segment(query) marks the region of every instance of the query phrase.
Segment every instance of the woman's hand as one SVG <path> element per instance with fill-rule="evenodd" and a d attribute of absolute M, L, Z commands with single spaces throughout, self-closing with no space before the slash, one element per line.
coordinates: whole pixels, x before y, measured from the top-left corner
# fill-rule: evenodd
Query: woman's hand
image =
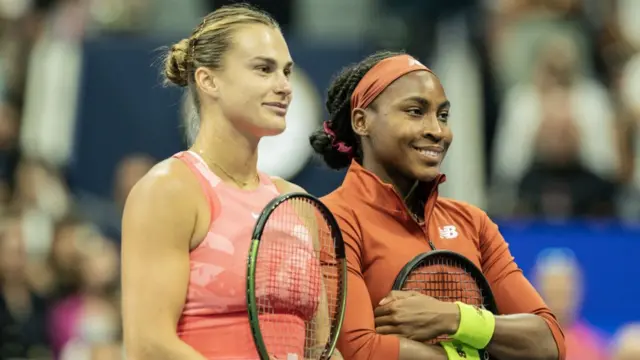
<path fill-rule="evenodd" d="M 393 291 L 385 297 L 374 311 L 376 332 L 380 334 L 389 334 L 404 337 L 416 341 L 423 342 L 437 337 L 444 334 L 453 334 L 457 331 L 460 316 L 458 306 L 454 303 L 440 301 L 434 298 L 411 291 Z"/>

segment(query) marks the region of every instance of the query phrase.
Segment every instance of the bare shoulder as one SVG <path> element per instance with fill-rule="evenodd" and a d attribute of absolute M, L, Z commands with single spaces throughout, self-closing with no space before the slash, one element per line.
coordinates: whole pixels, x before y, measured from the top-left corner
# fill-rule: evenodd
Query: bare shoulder
<path fill-rule="evenodd" d="M 270 176 L 271 179 L 282 194 L 298 192 L 304 193 L 308 193 L 305 189 L 298 185 L 275 176 Z"/>
<path fill-rule="evenodd" d="M 142 241 L 138 238 L 146 238 L 150 233 L 161 232 L 167 234 L 171 231 L 184 229 L 185 233 L 193 231 L 197 217 L 198 205 L 202 198 L 197 178 L 191 174 L 191 170 L 179 160 L 171 158 L 163 161 L 154 166 L 147 174 L 140 179 L 132 189 L 127 199 L 123 215 L 123 242 L 127 242 L 129 238 L 134 237 L 136 242 Z M 157 241 L 160 235 L 156 234 L 153 238 Z M 188 235 L 187 240 L 192 236 Z"/>
<path fill-rule="evenodd" d="M 147 201 L 154 199 L 153 201 L 168 201 L 178 199 L 183 199 L 186 194 L 193 192 L 194 185 L 197 185 L 197 179 L 191 174 L 187 166 L 179 160 L 174 158 L 169 158 L 157 164 L 146 174 L 140 179 L 132 189 L 126 203 L 134 202 L 141 200 Z"/>

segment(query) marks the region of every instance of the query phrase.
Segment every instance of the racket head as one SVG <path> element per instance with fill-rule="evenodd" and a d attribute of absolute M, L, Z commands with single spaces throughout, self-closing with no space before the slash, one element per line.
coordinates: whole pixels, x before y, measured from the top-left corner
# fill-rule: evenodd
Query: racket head
<path fill-rule="evenodd" d="M 419 254 L 410 261 L 402 268 L 394 281 L 392 289 L 396 290 L 415 291 L 435 298 L 442 301 L 454 302 L 458 301 L 483 308 L 498 315 L 498 309 L 489 283 L 482 272 L 472 261 L 460 254 L 447 250 L 435 250 L 430 252 Z M 434 343 L 451 340 L 448 336 L 441 336 L 429 342 Z M 487 360 L 491 358 L 487 351 L 481 349 L 480 354 L 481 358 Z"/>
<path fill-rule="evenodd" d="M 261 281 L 266 278 L 260 275 L 274 270 L 266 269 L 265 264 L 277 256 L 280 261 L 297 257 L 302 253 L 308 255 L 309 248 L 304 246 L 293 246 L 294 255 L 285 253 L 296 243 L 295 238 L 301 235 L 286 235 L 290 227 L 300 229 L 300 225 L 306 226 L 317 242 L 314 242 L 313 251 L 318 258 L 318 263 L 311 267 L 311 277 L 300 277 L 299 272 L 289 273 L 302 283 L 308 281 L 312 284 L 305 287 L 312 297 L 317 290 L 317 277 L 312 274 L 319 270 L 321 287 L 326 295 L 330 324 L 330 332 L 318 359 L 329 359 L 335 348 L 343 321 L 346 305 L 346 297 L 347 267 L 344 244 L 341 231 L 332 213 L 319 199 L 307 193 L 296 192 L 280 195 L 268 203 L 257 219 L 252 235 L 247 264 L 247 291 L 246 295 L 249 320 L 254 343 L 261 359 L 270 359 L 268 342 L 262 328 L 261 315 L 278 315 L 282 313 L 267 314 L 274 309 L 261 298 Z M 304 224 L 315 221 L 315 230 Z M 287 280 L 280 278 L 276 287 L 282 288 L 282 283 Z M 274 246 L 279 247 L 277 251 L 272 250 Z M 287 240 L 276 240 L 281 237 Z M 281 263 L 275 267 L 282 267 Z M 270 286 L 274 286 L 272 280 Z"/>
<path fill-rule="evenodd" d="M 482 306 L 487 310 L 498 315 L 498 311 L 490 284 L 480 269 L 470 260 L 461 254 L 448 250 L 435 250 L 425 253 L 419 254 L 406 264 L 400 271 L 394 281 L 392 288 L 394 290 L 411 290 L 420 292 L 443 301 L 448 301 L 452 302 L 459 301 L 465 302 L 465 297 L 462 295 L 439 295 L 441 294 L 430 295 L 430 293 L 436 292 L 459 291 L 460 289 L 453 288 L 447 289 L 427 288 L 419 286 L 420 281 L 429 281 L 429 278 L 419 279 L 415 279 L 416 275 L 439 276 L 459 276 L 459 278 L 465 277 L 469 279 L 473 279 L 476 285 L 482 293 L 483 304 L 477 304 Z M 430 273 L 425 274 L 421 274 L 417 271 L 424 268 Z M 435 282 L 442 281 L 442 279 L 436 279 Z M 433 269 L 433 267 L 440 267 L 440 269 Z M 448 271 L 456 268 L 459 270 Z M 417 286 L 412 286 L 414 281 Z M 469 274 L 465 276 L 462 272 Z"/>

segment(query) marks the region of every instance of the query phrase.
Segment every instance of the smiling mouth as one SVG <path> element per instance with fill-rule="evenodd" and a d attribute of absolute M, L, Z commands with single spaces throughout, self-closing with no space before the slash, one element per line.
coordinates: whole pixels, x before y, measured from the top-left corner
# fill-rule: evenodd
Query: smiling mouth
<path fill-rule="evenodd" d="M 279 115 L 282 116 L 286 115 L 288 106 L 286 104 L 278 103 L 264 103 L 263 105 L 270 109 Z"/>
<path fill-rule="evenodd" d="M 441 158 L 444 152 L 443 150 L 426 149 L 422 149 L 413 147 L 413 149 L 417 152 L 423 157 L 427 159 L 432 160 L 439 161 Z"/>
<path fill-rule="evenodd" d="M 288 105 L 284 103 L 279 103 L 271 102 L 269 103 L 264 103 L 264 105 L 271 107 L 278 108 L 283 110 L 287 110 L 288 106 Z"/>

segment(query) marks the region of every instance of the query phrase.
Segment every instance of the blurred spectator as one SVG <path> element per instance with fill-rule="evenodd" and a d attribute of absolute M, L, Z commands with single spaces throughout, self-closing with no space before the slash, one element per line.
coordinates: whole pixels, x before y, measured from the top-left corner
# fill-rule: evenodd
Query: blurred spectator
<path fill-rule="evenodd" d="M 80 257 L 78 246 L 82 243 L 87 236 L 95 232 L 90 225 L 76 218 L 70 216 L 61 220 L 56 224 L 53 235 L 50 251 L 39 269 L 34 272 L 34 279 L 32 282 L 37 283 L 37 287 L 42 295 L 43 294 L 52 301 L 56 301 L 60 299 L 64 298 L 77 292 L 79 287 L 79 273 L 77 268 Z"/>
<path fill-rule="evenodd" d="M 557 218 L 567 218 L 571 216 L 610 216 L 614 214 L 614 200 L 619 164 L 615 132 L 616 126 L 614 114 L 606 89 L 596 81 L 579 73 L 578 56 L 575 43 L 568 37 L 556 37 L 545 43 L 539 54 L 533 83 L 519 85 L 510 90 L 506 97 L 498 131 L 494 156 L 495 166 L 495 176 L 500 186 L 518 187 L 517 206 L 520 213 Z"/>
<path fill-rule="evenodd" d="M 118 253 L 113 243 L 101 237 L 95 235 L 84 239 L 79 248 L 79 255 L 78 270 L 80 280 L 79 291 L 62 299 L 52 308 L 49 326 L 49 333 L 51 337 L 54 354 L 61 359 L 78 359 L 78 357 L 69 355 L 91 347 L 95 344 L 106 345 L 117 343 L 120 334 L 119 309 L 117 301 L 118 269 Z"/>
<path fill-rule="evenodd" d="M 617 11 L 613 15 L 611 21 L 614 34 L 610 53 L 614 53 L 617 57 L 609 56 L 618 60 L 615 64 L 614 81 L 613 89 L 618 98 L 624 127 L 624 131 L 621 137 L 625 140 L 626 162 L 625 172 L 628 188 L 621 201 L 625 217 L 633 221 L 637 220 L 640 215 L 640 50 L 640 23 L 637 19 L 640 14 L 640 3 L 632 0 L 618 0 L 617 5 Z"/>
<path fill-rule="evenodd" d="M 19 152 L 17 148 L 17 142 L 19 130 L 20 114 L 21 105 L 18 99 L 7 97 L 4 101 L 0 99 L 0 203 L 3 208 L 7 207 L 9 203 L 13 186 L 13 179 L 19 156 Z"/>
<path fill-rule="evenodd" d="M 606 360 L 606 341 L 597 329 L 581 318 L 580 314 L 584 284 L 581 271 L 578 264 L 571 251 L 562 249 L 549 249 L 548 251 L 540 255 L 536 267 L 535 277 L 540 292 L 547 304 L 556 316 L 563 329 L 565 335 L 567 351 L 567 360 Z"/>
<path fill-rule="evenodd" d="M 27 256 L 24 243 L 22 238 L 21 223 L 18 216 L 13 215 L 5 218 L 0 236 L 0 359 L 48 357 L 48 340 L 46 334 L 46 301 L 33 291 L 27 280 Z"/>
<path fill-rule="evenodd" d="M 615 334 L 612 349 L 612 355 L 611 360 L 635 360 L 640 359 L 640 323 L 633 323 L 625 326 Z"/>
<path fill-rule="evenodd" d="M 490 48 L 493 54 L 493 65 L 496 76 L 503 89 L 509 89 L 523 82 L 530 81 L 533 76 L 536 58 L 537 45 L 540 41 L 544 42 L 550 37 L 561 34 L 573 39 L 577 56 L 585 61 L 575 64 L 579 71 L 583 71 L 591 65 L 588 61 L 590 52 L 590 44 L 588 23 L 584 18 L 584 0 L 502 0 L 488 2 L 493 10 L 493 17 L 488 25 L 490 42 Z"/>
<path fill-rule="evenodd" d="M 16 144 L 16 140 L 18 137 L 20 104 L 7 98 L 3 103 L 0 104 L 0 148 L 4 151 L 12 149 Z"/>
<path fill-rule="evenodd" d="M 21 210 L 32 209 L 42 211 L 55 220 L 59 219 L 65 215 L 69 208 L 69 200 L 66 186 L 61 177 L 55 169 L 47 165 L 43 162 L 35 160 L 23 160 L 19 163 L 16 173 L 16 183 L 14 195 L 14 209 Z"/>

